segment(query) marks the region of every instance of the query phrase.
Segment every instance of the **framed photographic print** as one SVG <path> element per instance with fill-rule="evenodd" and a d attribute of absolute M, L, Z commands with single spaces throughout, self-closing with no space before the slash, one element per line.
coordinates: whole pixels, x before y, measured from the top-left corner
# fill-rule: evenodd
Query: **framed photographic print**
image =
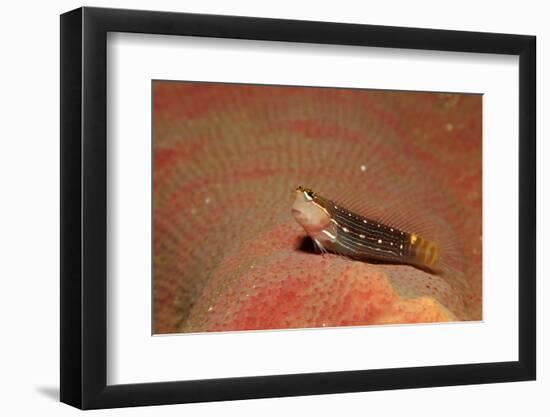
<path fill-rule="evenodd" d="M 82 8 L 61 15 L 61 401 L 85 409 L 516 381 L 535 379 L 535 229 L 535 37 L 529 36 L 243 17 L 93 8 Z"/>

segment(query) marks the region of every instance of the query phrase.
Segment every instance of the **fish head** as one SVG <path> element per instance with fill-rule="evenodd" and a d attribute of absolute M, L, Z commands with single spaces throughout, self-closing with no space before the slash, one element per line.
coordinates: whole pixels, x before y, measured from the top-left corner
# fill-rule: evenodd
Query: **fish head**
<path fill-rule="evenodd" d="M 316 198 L 315 194 L 311 189 L 300 186 L 294 190 L 294 200 L 291 211 L 295 219 L 304 229 L 308 235 L 312 236 L 312 237 L 321 232 L 330 225 L 330 216 L 326 209 L 322 207 L 322 206 Z"/>

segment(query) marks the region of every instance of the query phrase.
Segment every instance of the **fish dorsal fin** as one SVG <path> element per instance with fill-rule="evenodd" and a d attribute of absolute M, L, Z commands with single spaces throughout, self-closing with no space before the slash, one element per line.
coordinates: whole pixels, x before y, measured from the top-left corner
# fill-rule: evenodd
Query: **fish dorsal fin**
<path fill-rule="evenodd" d="M 374 190 L 365 195 L 365 193 L 345 194 L 341 192 L 336 192 L 331 195 L 320 195 L 342 208 L 366 218 L 408 233 L 413 233 L 438 245 L 441 251 L 442 261 L 458 269 L 461 262 L 459 247 L 456 237 L 456 233 L 442 217 L 428 206 L 413 198 L 404 198 L 403 195 L 410 195 L 410 193 L 390 193 L 385 190 Z"/>
<path fill-rule="evenodd" d="M 384 196 L 374 194 L 365 196 L 357 194 L 352 195 L 340 193 L 335 193 L 338 195 L 332 196 L 322 196 L 332 201 L 337 205 L 361 216 L 369 219 L 410 233 L 414 233 L 430 239 L 434 239 L 438 236 L 436 224 L 430 221 L 430 215 L 428 210 L 424 207 L 420 206 L 417 202 L 409 201 L 398 196 L 385 194 Z"/>

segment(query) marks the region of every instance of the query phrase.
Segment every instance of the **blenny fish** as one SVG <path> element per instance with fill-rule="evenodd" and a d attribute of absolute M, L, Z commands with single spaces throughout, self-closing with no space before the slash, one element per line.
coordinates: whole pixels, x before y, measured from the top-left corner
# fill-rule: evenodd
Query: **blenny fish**
<path fill-rule="evenodd" d="M 292 214 L 321 252 L 331 252 L 361 261 L 376 261 L 388 263 L 408 264 L 421 268 L 436 271 L 440 263 L 440 246 L 434 241 L 423 236 L 412 230 L 406 230 L 398 224 L 391 224 L 380 219 L 366 217 L 322 196 L 308 188 L 300 186 L 296 188 L 292 208 Z"/>

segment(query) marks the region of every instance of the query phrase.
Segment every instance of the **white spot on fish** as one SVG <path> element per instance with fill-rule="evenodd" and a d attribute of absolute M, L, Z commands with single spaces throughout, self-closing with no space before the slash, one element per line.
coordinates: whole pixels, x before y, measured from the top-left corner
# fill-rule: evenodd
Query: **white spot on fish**
<path fill-rule="evenodd" d="M 382 242 L 382 240 L 380 239 L 378 239 L 378 243 L 381 244 Z"/>
<path fill-rule="evenodd" d="M 364 164 L 360 166 L 360 169 L 362 172 L 366 172 L 367 170 L 367 165 Z"/>
<path fill-rule="evenodd" d="M 452 123 L 448 123 L 445 125 L 445 129 L 449 132 L 451 132 L 454 128 L 453 124 Z"/>
<path fill-rule="evenodd" d="M 403 249 L 403 245 L 401 243 L 400 248 L 401 249 Z"/>
<path fill-rule="evenodd" d="M 345 226 L 343 229 L 343 231 L 347 233 L 348 231 L 349 233 L 349 228 L 348 230 Z"/>
<path fill-rule="evenodd" d="M 363 220 L 363 223 L 367 224 L 368 223 L 367 220 Z"/>
<path fill-rule="evenodd" d="M 205 204 L 209 204 L 211 201 L 210 197 L 206 197 L 204 201 L 205 201 Z"/>
<path fill-rule="evenodd" d="M 208 312 L 214 311 L 212 310 L 214 309 L 213 306 L 211 306 L 208 308 Z"/>
<path fill-rule="evenodd" d="M 365 238 L 365 235 L 364 234 L 360 234 L 359 237 L 363 239 Z"/>

